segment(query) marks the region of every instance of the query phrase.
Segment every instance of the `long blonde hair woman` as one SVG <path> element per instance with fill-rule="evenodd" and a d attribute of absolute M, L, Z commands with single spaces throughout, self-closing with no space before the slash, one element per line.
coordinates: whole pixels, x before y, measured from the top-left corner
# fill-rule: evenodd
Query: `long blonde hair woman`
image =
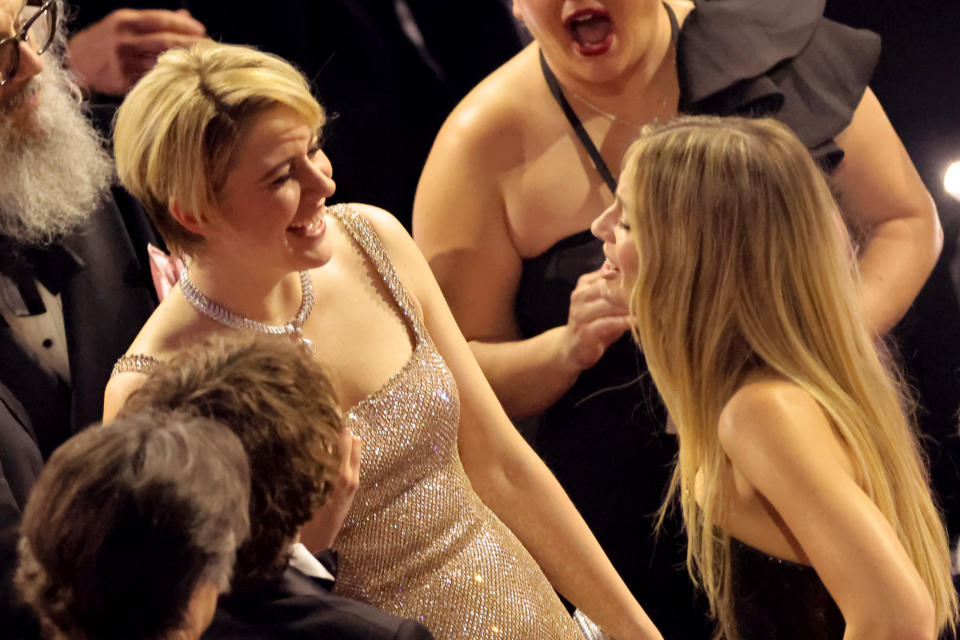
<path fill-rule="evenodd" d="M 929 492 L 924 464 L 902 392 L 866 327 L 858 308 L 860 287 L 853 252 L 827 184 L 805 148 L 786 127 L 772 120 L 685 118 L 646 132 L 627 153 L 616 204 L 594 222 L 593 232 L 605 241 L 607 298 L 628 305 L 635 336 L 642 348 L 653 378 L 678 429 L 680 448 L 670 493 L 678 496 L 688 534 L 688 569 L 705 590 L 724 637 L 930 638 L 956 623 L 957 611 L 946 532 Z M 827 602 L 785 601 L 776 597 L 811 577 Z M 750 584 L 762 574 L 765 584 Z"/>

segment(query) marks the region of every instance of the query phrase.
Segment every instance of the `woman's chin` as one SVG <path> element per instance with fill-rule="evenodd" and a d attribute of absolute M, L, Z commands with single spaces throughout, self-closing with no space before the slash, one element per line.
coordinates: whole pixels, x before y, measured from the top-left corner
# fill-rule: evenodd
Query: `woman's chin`
<path fill-rule="evenodd" d="M 608 302 L 614 305 L 627 307 L 629 303 L 629 289 L 625 289 L 621 277 L 604 280 L 602 284 L 603 298 Z"/>

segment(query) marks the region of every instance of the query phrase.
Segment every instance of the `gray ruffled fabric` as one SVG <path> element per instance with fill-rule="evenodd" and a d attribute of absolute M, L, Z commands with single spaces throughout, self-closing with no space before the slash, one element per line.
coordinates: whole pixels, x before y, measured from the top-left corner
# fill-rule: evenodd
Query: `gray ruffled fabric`
<path fill-rule="evenodd" d="M 851 28 L 823 18 L 824 0 L 699 0 L 683 26 L 677 43 L 677 61 L 681 90 L 681 112 L 691 114 L 738 115 L 753 117 L 771 116 L 788 125 L 811 151 L 814 157 L 828 170 L 836 168 L 844 154 L 833 138 L 848 125 L 874 71 L 880 52 L 880 37 L 869 31 Z"/>

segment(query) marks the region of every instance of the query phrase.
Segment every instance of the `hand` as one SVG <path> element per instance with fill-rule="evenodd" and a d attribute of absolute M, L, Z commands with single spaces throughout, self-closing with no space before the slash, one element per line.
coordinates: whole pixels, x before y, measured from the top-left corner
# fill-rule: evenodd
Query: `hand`
<path fill-rule="evenodd" d="M 624 303 L 612 299 L 605 295 L 606 291 L 605 281 L 599 270 L 582 275 L 578 280 L 577 286 L 572 293 L 567 323 L 564 328 L 563 347 L 564 361 L 568 363 L 578 372 L 593 366 L 601 358 L 607 347 L 615 341 L 630 327 L 628 310 Z"/>
<path fill-rule="evenodd" d="M 124 95 L 142 75 L 151 68 L 160 54 L 168 49 L 176 47 L 188 47 L 206 34 L 205 27 L 184 9 L 173 11 L 159 9 L 141 10 L 119 8 L 75 35 L 69 40 L 68 51 L 69 63 L 83 88 L 111 95 Z"/>
<path fill-rule="evenodd" d="M 362 445 L 360 438 L 354 435 L 350 429 L 345 428 L 340 438 L 339 444 L 341 455 L 341 463 L 338 475 L 324 505 L 314 513 L 312 519 L 301 528 L 300 540 L 312 553 L 332 547 L 349 510 L 359 486 Z"/>

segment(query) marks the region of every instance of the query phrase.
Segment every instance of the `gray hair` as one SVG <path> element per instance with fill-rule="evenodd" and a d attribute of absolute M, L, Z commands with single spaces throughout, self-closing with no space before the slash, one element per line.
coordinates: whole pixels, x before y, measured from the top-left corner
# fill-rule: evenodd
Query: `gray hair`
<path fill-rule="evenodd" d="M 184 615 L 196 587 L 206 581 L 225 591 L 229 583 L 237 546 L 248 536 L 249 468 L 242 445 L 229 429 L 217 422 L 169 413 L 140 413 L 80 432 L 55 451 L 30 494 L 21 527 L 20 562 L 15 582 L 24 600 L 34 609 L 48 633 L 54 637 L 85 638 L 158 638 L 185 625 Z"/>
<path fill-rule="evenodd" d="M 86 225 L 93 211 L 101 204 L 114 180 L 114 164 L 101 136 L 86 118 L 81 105 L 82 95 L 71 74 L 63 66 L 62 61 L 66 45 L 63 11 L 59 11 L 57 35 L 44 57 L 44 70 L 30 80 L 0 112 L 0 233 L 23 245 L 42 246 L 56 241 Z M 35 94 L 39 94 L 39 101 L 32 115 L 34 126 L 29 128 L 7 116 L 7 112 Z"/>

